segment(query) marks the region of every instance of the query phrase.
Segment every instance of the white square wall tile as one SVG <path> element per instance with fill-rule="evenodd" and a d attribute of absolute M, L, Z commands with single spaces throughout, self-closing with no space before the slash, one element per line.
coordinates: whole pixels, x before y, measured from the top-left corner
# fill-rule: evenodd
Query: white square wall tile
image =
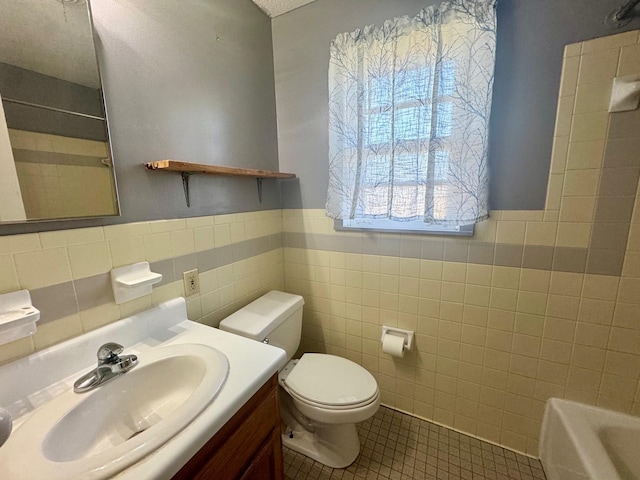
<path fill-rule="evenodd" d="M 66 282 L 72 278 L 69 260 L 66 248 L 55 248 L 17 254 L 14 256 L 17 272 L 20 283 L 20 287 L 24 289 L 34 289 Z"/>
<path fill-rule="evenodd" d="M 109 246 L 107 242 L 98 242 L 72 246 L 68 247 L 68 252 L 72 274 L 74 279 L 82 278 L 109 272 L 112 268 L 111 256 Z"/>

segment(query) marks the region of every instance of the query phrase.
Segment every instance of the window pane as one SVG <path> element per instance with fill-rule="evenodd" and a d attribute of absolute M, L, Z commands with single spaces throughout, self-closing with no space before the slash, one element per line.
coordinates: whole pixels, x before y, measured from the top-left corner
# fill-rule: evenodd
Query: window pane
<path fill-rule="evenodd" d="M 446 181 L 449 167 L 449 151 L 442 150 L 438 150 L 435 155 L 434 176 L 434 181 L 439 182 Z"/>
<path fill-rule="evenodd" d="M 453 110 L 453 103 L 449 102 L 439 103 L 437 106 L 436 132 L 436 136 L 441 138 L 450 136 L 452 132 Z"/>
<path fill-rule="evenodd" d="M 394 183 L 406 183 L 416 185 L 419 181 L 418 169 L 420 165 L 419 158 L 415 155 L 410 155 L 406 154 L 397 156 L 394 162 Z"/>
<path fill-rule="evenodd" d="M 436 185 L 434 188 L 434 195 L 433 199 L 434 203 L 434 218 L 437 220 L 443 220 L 446 216 L 446 210 L 449 185 Z"/>
<path fill-rule="evenodd" d="M 369 78 L 369 92 L 368 90 L 369 106 L 370 109 L 378 109 L 391 106 L 392 79 L 388 76 L 373 76 Z"/>
<path fill-rule="evenodd" d="M 389 159 L 385 156 L 370 156 L 364 161 L 364 166 L 362 182 L 363 185 L 372 186 L 383 184 L 388 184 L 390 180 L 390 164 Z"/>
<path fill-rule="evenodd" d="M 414 141 L 420 139 L 425 139 L 429 138 L 431 126 L 431 111 L 430 107 L 418 106 L 414 106 L 396 110 L 395 115 L 395 120 L 394 133 L 396 141 Z"/>
<path fill-rule="evenodd" d="M 456 80 L 455 75 L 456 71 L 456 65 L 454 61 L 446 61 L 441 63 L 441 72 L 438 93 L 439 96 L 446 96 L 451 95 L 454 93 L 456 85 Z"/>
<path fill-rule="evenodd" d="M 389 112 L 372 113 L 364 118 L 366 122 L 364 136 L 365 134 L 365 142 L 368 146 L 383 145 L 387 145 L 391 144 L 391 113 Z"/>
<path fill-rule="evenodd" d="M 389 188 L 385 186 L 380 186 L 373 185 L 369 186 L 363 186 L 361 189 L 361 196 L 362 202 L 359 204 L 357 216 L 386 216 L 389 202 Z"/>
<path fill-rule="evenodd" d="M 414 69 L 396 72 L 396 82 L 395 101 L 397 105 L 405 103 L 413 103 L 427 100 L 431 97 L 433 89 L 431 79 L 433 70 L 429 67 L 423 67 Z"/>

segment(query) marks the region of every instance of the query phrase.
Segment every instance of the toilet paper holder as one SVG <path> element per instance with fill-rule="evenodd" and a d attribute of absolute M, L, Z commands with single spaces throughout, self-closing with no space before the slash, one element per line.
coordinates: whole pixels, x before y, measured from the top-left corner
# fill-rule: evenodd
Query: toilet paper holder
<path fill-rule="evenodd" d="M 386 335 L 400 336 L 404 338 L 404 343 L 403 347 L 404 351 L 410 351 L 412 347 L 414 338 L 414 332 L 412 331 L 398 328 L 394 327 L 384 326 L 383 325 L 382 330 L 381 342 L 383 342 Z"/>

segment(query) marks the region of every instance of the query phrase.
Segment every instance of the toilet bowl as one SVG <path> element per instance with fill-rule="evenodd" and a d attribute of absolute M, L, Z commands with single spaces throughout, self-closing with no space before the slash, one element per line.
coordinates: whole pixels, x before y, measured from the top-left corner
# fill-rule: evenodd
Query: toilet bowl
<path fill-rule="evenodd" d="M 368 371 L 351 360 L 329 354 L 306 353 L 298 360 L 291 360 L 300 343 L 303 299 L 299 296 L 276 291 L 271 291 L 223 320 L 220 324 L 220 329 L 270 344 L 286 350 L 289 361 L 279 373 L 281 412 L 283 423 L 283 444 L 290 448 L 332 468 L 343 468 L 351 464 L 358 457 L 360 446 L 356 424 L 366 420 L 374 415 L 380 406 L 380 394 L 376 381 Z"/>

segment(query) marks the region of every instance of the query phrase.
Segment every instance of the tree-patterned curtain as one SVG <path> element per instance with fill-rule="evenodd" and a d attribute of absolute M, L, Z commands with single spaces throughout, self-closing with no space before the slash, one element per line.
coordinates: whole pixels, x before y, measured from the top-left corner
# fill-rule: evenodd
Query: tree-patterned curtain
<path fill-rule="evenodd" d="M 403 221 L 421 220 L 429 224 L 455 226 L 476 223 L 488 217 L 488 130 L 494 72 L 496 33 L 495 0 L 453 0 L 425 9 L 415 18 L 403 17 L 387 21 L 382 27 L 370 26 L 365 29 L 339 35 L 332 43 L 329 72 L 330 112 L 330 176 L 327 203 L 327 216 L 338 219 L 376 218 Z"/>

